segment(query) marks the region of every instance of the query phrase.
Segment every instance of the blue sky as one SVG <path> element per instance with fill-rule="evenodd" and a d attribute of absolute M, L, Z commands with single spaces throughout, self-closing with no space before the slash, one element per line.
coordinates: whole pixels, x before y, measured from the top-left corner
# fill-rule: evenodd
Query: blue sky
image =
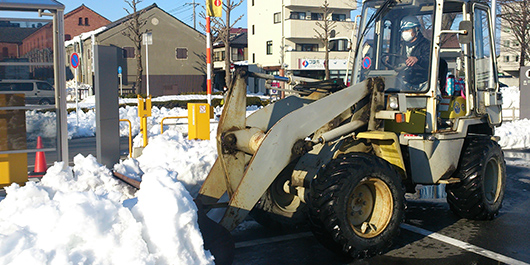
<path fill-rule="evenodd" d="M 129 6 L 122 0 L 57 0 L 66 6 L 65 14 L 83 4 L 97 12 L 101 15 L 112 21 L 119 19 L 127 14 L 124 8 Z M 144 0 L 137 6 L 141 9 L 155 3 L 161 8 L 175 17 L 193 27 L 193 15 L 192 4 L 193 0 L 160 0 L 156 1 L 150 0 Z M 231 17 L 236 18 L 243 14 L 245 14 L 236 26 L 247 28 L 246 11 L 246 0 L 234 10 Z M 196 7 L 197 17 L 197 29 L 201 31 L 203 30 L 199 27 L 199 22 L 201 19 L 198 14 L 202 10 L 206 0 L 195 0 L 195 3 L 201 5 Z"/>
<path fill-rule="evenodd" d="M 83 4 L 111 21 L 114 21 L 128 15 L 124 9 L 125 7 L 130 8 L 124 0 L 56 0 L 65 5 L 65 13 L 69 12 Z M 164 10 L 190 26 L 193 27 L 193 13 L 192 4 L 193 0 L 144 0 L 137 6 L 140 10 L 154 3 Z M 247 11 L 246 0 L 244 0 L 242 4 L 233 11 L 231 18 L 234 19 L 243 14 L 245 14 L 241 20 L 235 26 L 246 28 L 247 24 L 246 9 Z M 23 18 L 34 19 L 38 18 L 37 13 L 0 11 L 0 17 L 9 18 Z M 203 31 L 199 24 L 200 19 L 199 12 L 204 10 L 205 0 L 195 0 L 195 3 L 200 5 L 196 7 L 197 17 L 197 28 L 199 31 Z M 39 19 L 52 19 L 49 17 L 43 17 Z"/>

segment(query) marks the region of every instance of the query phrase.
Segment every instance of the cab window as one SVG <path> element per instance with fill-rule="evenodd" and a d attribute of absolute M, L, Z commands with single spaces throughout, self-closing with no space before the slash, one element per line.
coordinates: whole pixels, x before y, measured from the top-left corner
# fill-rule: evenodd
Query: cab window
<path fill-rule="evenodd" d="M 476 78 L 475 85 L 477 90 L 486 90 L 490 88 L 494 88 L 494 74 L 492 54 L 494 54 L 492 51 L 491 34 L 490 30 L 489 15 L 487 11 L 481 8 L 475 7 L 474 18 L 474 28 L 475 26 L 474 43 L 475 67 L 475 72 Z"/>

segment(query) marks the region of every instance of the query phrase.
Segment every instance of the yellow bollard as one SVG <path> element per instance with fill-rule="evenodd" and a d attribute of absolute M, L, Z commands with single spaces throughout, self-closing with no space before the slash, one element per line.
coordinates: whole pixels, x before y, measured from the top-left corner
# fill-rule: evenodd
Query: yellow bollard
<path fill-rule="evenodd" d="M 138 116 L 139 116 L 141 120 L 140 129 L 142 133 L 143 137 L 143 147 L 147 146 L 148 140 L 147 116 L 148 117 L 152 116 L 151 115 L 151 106 L 152 108 L 151 100 L 151 96 L 149 95 L 145 100 L 140 96 L 138 94 Z"/>
<path fill-rule="evenodd" d="M 211 109 L 208 103 L 188 103 L 187 108 L 188 106 L 188 138 L 191 140 L 195 139 L 206 140 L 210 140 L 210 113 Z"/>

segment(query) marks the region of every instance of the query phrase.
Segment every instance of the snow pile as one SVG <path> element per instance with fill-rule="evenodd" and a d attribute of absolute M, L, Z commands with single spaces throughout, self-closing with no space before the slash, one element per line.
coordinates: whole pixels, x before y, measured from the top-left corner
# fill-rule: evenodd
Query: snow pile
<path fill-rule="evenodd" d="M 132 195 L 131 188 L 122 184 L 113 178 L 109 170 L 97 163 L 94 157 L 78 155 L 74 159 L 75 167 L 62 170 L 62 162 L 51 167 L 40 183 L 29 182 L 23 187 L 14 184 L 6 188 L 8 196 L 0 202 L 0 264 L 199 264 L 213 264 L 213 258 L 208 251 L 204 251 L 202 237 L 198 229 L 196 207 L 184 185 L 177 178 L 180 174 L 174 170 L 164 168 L 164 156 L 158 156 L 159 163 L 137 170 L 145 172 L 142 178 L 141 190 Z M 153 145 L 145 149 L 162 148 L 165 155 L 176 146 L 178 138 L 162 135 L 153 139 Z M 197 179 L 204 179 L 209 163 L 215 155 L 210 153 L 210 157 L 200 171 L 196 169 Z M 131 159 L 125 163 L 134 166 L 140 164 Z M 192 157 L 186 154 L 186 144 L 181 150 L 185 157 Z"/>
<path fill-rule="evenodd" d="M 129 158 L 114 166 L 114 170 L 122 174 L 135 179 L 139 179 L 143 172 L 148 173 L 159 168 L 162 168 L 171 172 L 178 172 L 176 179 L 183 183 L 192 196 L 195 198 L 202 183 L 206 178 L 217 157 L 215 141 L 199 141 L 189 140 L 179 132 L 170 130 L 163 133 L 165 134 L 154 136 L 149 139 L 149 143 L 143 151 L 141 156 L 136 159 Z M 211 129 L 211 139 L 215 139 L 216 129 Z"/>
<path fill-rule="evenodd" d="M 495 128 L 495 135 L 500 137 L 499 143 L 503 149 L 528 149 L 530 146 L 530 120 L 525 119 L 509 122 L 503 122 L 502 126 Z"/>
<path fill-rule="evenodd" d="M 519 87 L 513 86 L 511 87 L 505 87 L 501 88 L 502 96 L 503 94 L 503 103 L 502 107 L 503 109 L 514 108 L 519 108 L 520 106 L 520 94 Z"/>

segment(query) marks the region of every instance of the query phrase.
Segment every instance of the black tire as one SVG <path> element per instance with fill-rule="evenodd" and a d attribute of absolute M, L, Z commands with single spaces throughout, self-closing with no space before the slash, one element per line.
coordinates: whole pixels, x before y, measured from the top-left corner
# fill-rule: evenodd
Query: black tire
<path fill-rule="evenodd" d="M 348 258 L 366 258 L 381 253 L 389 247 L 399 231 L 399 227 L 404 218 L 404 191 L 400 176 L 396 169 L 386 161 L 374 155 L 362 153 L 350 153 L 338 156 L 327 167 L 312 183 L 309 199 L 309 212 L 311 227 L 316 238 L 327 248 Z"/>
<path fill-rule="evenodd" d="M 451 184 L 446 186 L 447 200 L 452 211 L 459 216 L 467 219 L 478 220 L 491 220 L 497 215 L 502 205 L 506 182 L 506 168 L 503 153 L 497 142 L 487 137 L 472 137 L 466 139 L 461 156 L 459 166 L 454 176 L 460 179 L 459 183 Z"/>
<path fill-rule="evenodd" d="M 259 200 L 249 214 L 259 223 L 268 228 L 278 230 L 291 230 L 307 224 L 307 205 L 301 201 L 299 197 L 284 191 L 284 186 L 287 185 L 291 177 L 296 162 L 293 162 L 284 169 L 275 180 Z"/>
<path fill-rule="evenodd" d="M 50 105 L 51 103 L 51 101 L 47 99 L 42 99 L 39 101 L 39 105 Z"/>

